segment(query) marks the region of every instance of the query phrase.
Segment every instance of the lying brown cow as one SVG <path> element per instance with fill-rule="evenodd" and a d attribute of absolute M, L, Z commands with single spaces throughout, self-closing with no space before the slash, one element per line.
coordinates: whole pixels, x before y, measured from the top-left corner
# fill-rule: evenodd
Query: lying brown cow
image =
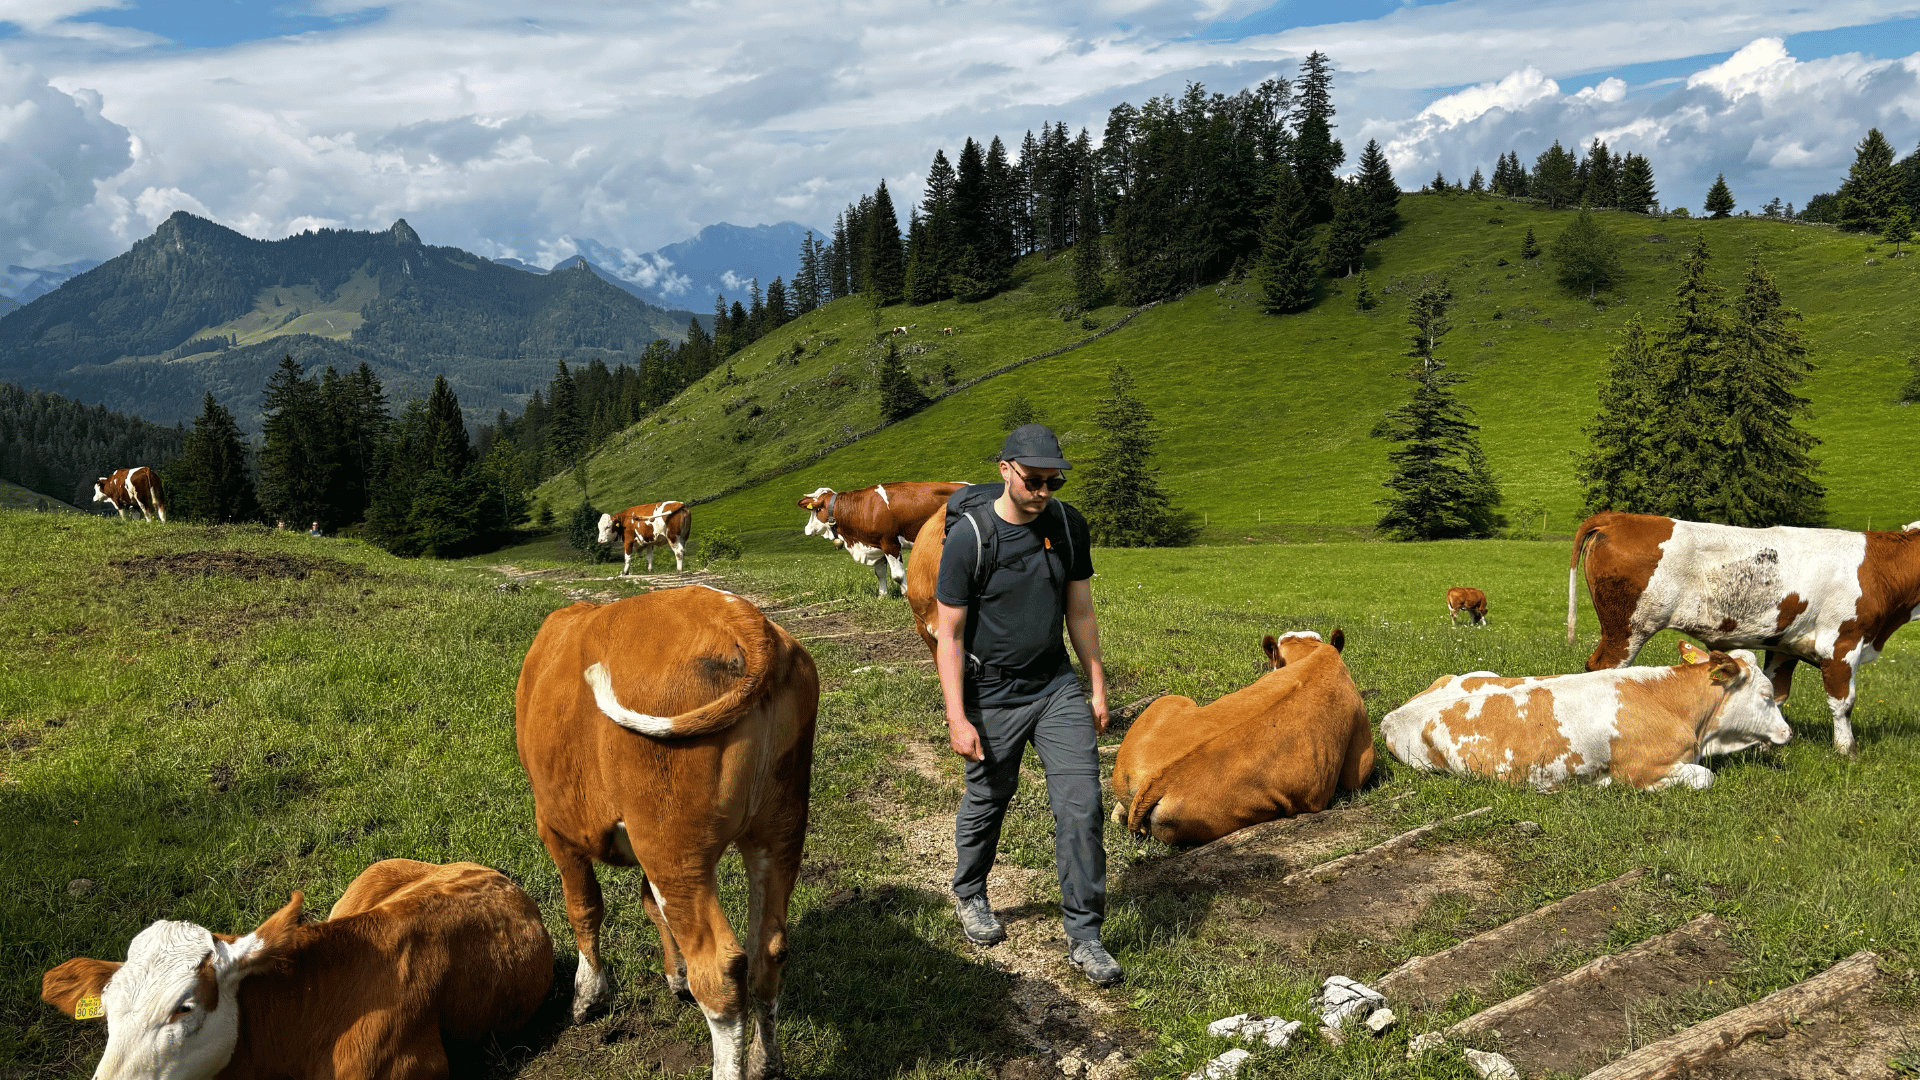
<path fill-rule="evenodd" d="M 1544 677 L 1504 678 L 1487 671 L 1441 678 L 1382 720 L 1381 734 L 1394 757 L 1418 769 L 1482 776 L 1549 790 L 1575 777 L 1625 782 L 1645 791 L 1679 784 L 1706 789 L 1714 778 L 1700 759 L 1763 744 L 1782 745 L 1792 736 L 1752 652 L 1710 653 L 1681 641 L 1682 664 L 1672 667 L 1633 667 Z"/>
<path fill-rule="evenodd" d="M 1471 622 L 1475 625 L 1486 625 L 1488 620 L 1488 605 L 1486 596 L 1481 590 L 1467 587 L 1452 587 L 1447 590 L 1446 597 L 1450 615 L 1450 625 L 1457 625 L 1457 615 L 1463 611 L 1469 614 Z"/>
<path fill-rule="evenodd" d="M 138 466 L 133 468 L 116 470 L 110 476 L 97 478 L 92 502 L 97 503 L 105 502 L 116 510 L 123 520 L 126 516 L 126 510 L 130 506 L 140 511 L 144 520 L 150 521 L 157 517 L 163 523 L 166 519 L 165 495 L 159 475 L 150 467 Z"/>
<path fill-rule="evenodd" d="M 246 936 L 215 934 L 190 922 L 158 921 L 132 939 L 125 962 L 71 959 L 44 974 L 41 997 L 70 1016 L 107 1019 L 107 1045 L 94 1076 L 99 1080 L 238 1078 L 317 1080 L 354 1077 L 428 1080 L 450 1076 L 443 1038 L 465 1042 L 525 1024 L 542 1002 L 552 981 L 552 945 L 534 901 L 498 871 L 467 862 L 440 866 L 398 859 L 377 862 L 357 877 L 321 924 L 301 925 L 302 893 L 294 892 L 291 901 Z"/>
<path fill-rule="evenodd" d="M 1251 685 L 1202 707 L 1185 696 L 1165 696 L 1149 707 L 1129 729 L 1117 755 L 1112 780 L 1115 821 L 1171 844 L 1200 844 L 1260 822 L 1325 810 L 1338 789 L 1357 790 L 1374 769 L 1374 747 L 1366 708 L 1342 660 L 1343 631 L 1336 629 L 1326 644 L 1313 632 L 1296 632 L 1263 641 L 1270 672 Z"/>
<path fill-rule="evenodd" d="M 823 486 L 800 498 L 798 505 L 810 513 L 805 526 L 805 535 L 822 535 L 844 549 L 859 563 L 873 567 L 879 582 L 879 595 L 884 598 L 889 592 L 889 580 L 902 584 L 907 574 L 902 558 L 902 542 L 912 545 L 926 520 L 941 509 L 952 492 L 968 485 L 963 482 L 910 482 L 878 485 L 842 493 Z"/>
<path fill-rule="evenodd" d="M 685 544 L 690 533 L 691 511 L 680 501 L 665 501 L 634 506 L 615 514 L 603 514 L 599 522 L 597 540 L 603 544 L 612 544 L 617 537 L 622 544 L 624 560 L 619 576 L 628 575 L 635 548 L 644 548 L 646 556 L 646 572 L 652 573 L 655 546 L 665 543 L 673 553 L 677 572 L 684 572 Z"/>
<path fill-rule="evenodd" d="M 700 1002 L 714 1040 L 714 1080 L 739 1080 L 748 1048 L 748 1020 L 755 1026 L 746 1075 L 760 1079 L 781 1072 L 773 1020 L 787 953 L 787 907 L 801 858 L 806 822 L 819 683 L 813 659 L 790 635 L 737 595 L 697 586 L 652 592 L 606 605 L 578 603 L 549 615 L 529 650 L 518 683 L 516 731 L 519 757 L 530 778 L 540 836 L 558 868 L 581 958 L 575 977 L 574 1017 L 581 1020 L 609 991 L 598 935 L 604 912 L 593 862 L 642 867 L 643 905 L 659 932 L 668 984 Z M 729 844 L 739 847 L 749 882 L 750 947 L 744 955 L 720 905 L 715 867 Z"/>

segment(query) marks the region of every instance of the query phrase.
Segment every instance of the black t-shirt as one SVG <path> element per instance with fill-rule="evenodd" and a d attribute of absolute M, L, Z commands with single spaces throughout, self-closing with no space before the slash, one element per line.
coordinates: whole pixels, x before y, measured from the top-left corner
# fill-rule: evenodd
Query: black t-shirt
<path fill-rule="evenodd" d="M 941 558 L 936 596 L 943 604 L 970 608 L 963 643 L 969 658 L 964 682 L 967 702 L 981 706 L 1002 707 L 1029 703 L 1051 693 L 1062 678 L 1071 678 L 1071 668 L 1062 638 L 1064 601 L 1068 583 L 1093 576 L 1088 526 L 1077 510 L 1055 500 L 1032 523 L 1016 524 L 1002 520 L 985 497 L 964 520 L 954 521 L 948 531 Z M 991 542 L 984 546 L 996 565 L 977 599 L 974 593 L 977 566 L 983 546 L 974 526 L 983 521 L 997 531 L 997 554 Z M 984 485 L 996 500 L 1005 485 Z"/>

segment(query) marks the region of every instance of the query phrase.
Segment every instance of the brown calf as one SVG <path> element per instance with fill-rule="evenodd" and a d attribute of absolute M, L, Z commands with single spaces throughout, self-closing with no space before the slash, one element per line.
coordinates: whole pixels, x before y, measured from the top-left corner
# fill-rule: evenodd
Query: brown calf
<path fill-rule="evenodd" d="M 963 482 L 906 482 L 880 485 L 844 492 L 822 487 L 800 498 L 797 505 L 809 512 L 804 534 L 825 536 L 859 562 L 875 569 L 881 598 L 889 594 L 889 581 L 904 583 L 906 572 L 902 557 L 902 543 L 913 544 L 925 520 L 941 509 L 952 492 L 967 485 Z"/>
<path fill-rule="evenodd" d="M 397 858 L 374 864 L 356 878 L 322 923 L 301 925 L 302 893 L 294 892 L 290 902 L 246 936 L 215 934 L 189 922 L 157 922 L 132 939 L 125 962 L 71 959 L 43 975 L 42 998 L 69 1015 L 106 1018 L 108 1043 L 94 1076 L 102 1080 L 159 1076 L 237 1080 L 344 1080 L 350 1078 L 433 1080 L 450 1076 L 443 1038 L 467 1042 L 525 1024 L 545 997 L 552 978 L 552 945 L 535 903 L 499 872 L 469 862 L 437 866 Z"/>
<path fill-rule="evenodd" d="M 943 502 L 922 526 L 914 542 L 914 550 L 918 553 L 908 568 L 904 592 L 908 602 L 915 629 L 929 649 L 931 655 L 937 656 L 936 624 L 937 606 L 936 594 L 940 561 L 944 547 L 946 508 Z"/>
<path fill-rule="evenodd" d="M 1260 822 L 1325 810 L 1338 789 L 1357 790 L 1374 769 L 1374 746 L 1366 708 L 1340 656 L 1345 634 L 1336 628 L 1329 644 L 1310 631 L 1263 639 L 1270 672 L 1249 686 L 1203 707 L 1184 696 L 1161 697 L 1132 724 L 1117 754 L 1111 784 L 1115 799 L 1114 820 L 1171 844 L 1200 844 Z"/>
<path fill-rule="evenodd" d="M 791 636 L 741 597 L 700 586 L 655 591 L 605 605 L 578 603 L 549 615 L 529 650 L 518 683 L 516 731 L 519 757 L 530 778 L 540 836 L 558 868 L 580 954 L 572 1013 L 580 1020 L 606 995 L 609 984 L 597 936 L 605 912 L 593 862 L 642 868 L 643 906 L 659 932 L 668 985 L 700 1002 L 714 1040 L 714 1080 L 769 1077 L 781 1072 L 773 1020 L 786 957 L 787 906 L 800 862 L 806 822 L 819 683 L 813 659 Z M 750 947 L 744 954 L 720 906 L 715 867 L 729 844 L 740 849 L 749 881 Z M 749 1058 L 748 1021 L 754 1028 Z"/>
<path fill-rule="evenodd" d="M 1457 625 L 1457 614 L 1463 611 L 1467 612 L 1473 625 L 1486 625 L 1488 620 L 1488 603 L 1485 594 L 1479 589 L 1464 587 L 1452 587 L 1447 590 L 1446 598 L 1450 616 L 1450 625 Z"/>
<path fill-rule="evenodd" d="M 624 561 L 620 576 L 628 575 L 635 548 L 645 548 L 647 573 L 653 572 L 654 547 L 665 543 L 674 554 L 677 572 L 684 572 L 685 544 L 690 533 L 691 511 L 680 501 L 665 501 L 634 506 L 615 514 L 603 514 L 599 522 L 598 542 L 609 545 L 618 537 L 623 545 Z"/>
<path fill-rule="evenodd" d="M 97 478 L 93 498 L 94 503 L 107 502 L 124 520 L 128 506 L 140 510 L 144 520 L 152 521 L 156 516 L 163 523 L 166 519 L 165 495 L 158 473 L 145 465 L 117 470 L 109 476 Z"/>

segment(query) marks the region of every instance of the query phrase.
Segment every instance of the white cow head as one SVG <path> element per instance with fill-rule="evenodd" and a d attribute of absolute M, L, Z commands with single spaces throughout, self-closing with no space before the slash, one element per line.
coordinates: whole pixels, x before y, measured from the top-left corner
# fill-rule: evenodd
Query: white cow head
<path fill-rule="evenodd" d="M 111 500 L 104 490 L 104 484 L 108 482 L 109 478 L 97 478 L 94 488 L 94 492 L 92 502 L 96 503 L 105 502 L 111 502 Z"/>
<path fill-rule="evenodd" d="M 1736 650 L 1730 653 L 1706 653 L 1690 642 L 1682 642 L 1680 648 L 1683 659 L 1690 663 L 1712 663 L 1709 677 L 1713 685 L 1725 691 L 1725 698 L 1709 720 L 1701 735 L 1700 752 L 1702 757 L 1728 754 L 1759 745 L 1781 746 L 1791 740 L 1792 733 L 1773 695 L 1771 682 L 1765 676 L 1754 653 L 1748 650 Z"/>
<path fill-rule="evenodd" d="M 821 487 L 801 498 L 797 504 L 808 511 L 808 516 L 804 526 L 804 536 L 825 536 L 836 544 L 841 544 L 837 531 L 827 519 L 831 500 L 835 493 L 833 489 L 826 487 Z"/>
<path fill-rule="evenodd" d="M 228 942 L 192 922 L 158 921 L 133 938 L 124 964 L 81 958 L 67 961 L 43 976 L 43 998 L 70 1015 L 88 1018 L 104 1015 L 108 1029 L 107 1045 L 94 1074 L 95 1080 L 205 1080 L 226 1067 L 239 1041 L 240 1008 L 237 995 L 241 980 L 273 963 L 299 922 L 302 894 L 295 892 L 291 901 L 252 933 Z"/>
<path fill-rule="evenodd" d="M 597 538 L 598 542 L 602 544 L 612 543 L 616 537 L 616 525 L 615 520 L 611 514 L 602 514 L 599 520 Z"/>

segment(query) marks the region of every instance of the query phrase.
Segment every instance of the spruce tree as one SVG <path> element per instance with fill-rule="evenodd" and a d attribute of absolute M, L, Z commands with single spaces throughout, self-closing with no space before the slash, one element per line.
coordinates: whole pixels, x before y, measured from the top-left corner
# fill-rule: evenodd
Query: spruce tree
<path fill-rule="evenodd" d="M 1911 241 L 1914 236 L 1914 227 L 1911 213 L 1906 205 L 1896 205 L 1888 216 L 1881 233 L 1881 240 L 1894 246 L 1894 258 L 1902 257 L 1901 245 Z"/>
<path fill-rule="evenodd" d="M 1319 272 L 1311 247 L 1311 230 L 1297 183 L 1291 171 L 1283 166 L 1276 170 L 1275 197 L 1262 231 L 1262 248 L 1256 272 L 1262 291 L 1264 309 L 1272 315 L 1301 311 L 1311 304 L 1318 287 Z"/>
<path fill-rule="evenodd" d="M 1612 284 L 1621 274 L 1620 244 L 1617 238 L 1597 222 L 1589 210 L 1583 208 L 1555 241 L 1552 249 L 1559 281 L 1571 290 L 1586 289 L 1591 300 L 1599 287 Z"/>
<path fill-rule="evenodd" d="M 1435 176 L 1427 185 L 1427 190 L 1434 194 L 1445 195 L 1451 192 L 1452 187 L 1445 177 L 1443 172 L 1437 170 Z"/>
<path fill-rule="evenodd" d="M 548 418 L 546 456 L 551 465 L 547 471 L 557 471 L 571 468 L 584 451 L 587 437 L 587 426 L 582 414 L 575 381 L 564 360 L 557 360 L 555 374 L 549 385 L 548 401 L 550 410 Z"/>
<path fill-rule="evenodd" d="M 867 216 L 862 279 L 865 290 L 883 305 L 900 302 L 905 297 L 905 263 L 898 220 L 886 183 L 882 179 L 873 197 L 872 212 Z"/>
<path fill-rule="evenodd" d="M 1703 208 L 1710 213 L 1711 218 L 1718 219 L 1729 217 L 1736 204 L 1733 196 L 1723 174 L 1718 174 L 1706 197 Z"/>
<path fill-rule="evenodd" d="M 233 416 L 208 392 L 180 456 L 165 467 L 164 474 L 173 512 L 188 520 L 215 523 L 248 522 L 258 520 L 260 514 L 247 461 L 247 450 Z"/>
<path fill-rule="evenodd" d="M 1523 260 L 1531 260 L 1537 258 L 1542 251 L 1534 235 L 1533 228 L 1529 225 L 1522 242 L 1520 255 Z"/>
<path fill-rule="evenodd" d="M 269 517 L 303 525 L 317 519 L 329 530 L 338 525 L 329 512 L 327 494 L 332 482 L 320 390 L 317 380 L 306 378 L 300 365 L 288 354 L 269 378 L 263 402 L 263 445 L 259 460 L 259 499 Z"/>
<path fill-rule="evenodd" d="M 1394 472 L 1382 484 L 1392 493 L 1378 503 L 1387 508 L 1376 525 L 1392 540 L 1422 540 L 1489 537 L 1504 522 L 1496 512 L 1501 500 L 1498 484 L 1481 451 L 1471 409 L 1458 401 L 1455 389 L 1465 379 L 1448 370 L 1436 353 L 1450 326 L 1445 316 L 1452 297 L 1445 284 L 1424 286 L 1411 300 L 1407 322 L 1413 329 L 1410 352 L 1416 363 L 1405 375 L 1414 385 L 1407 402 L 1388 411 L 1371 434 L 1398 444 L 1387 456 Z"/>
<path fill-rule="evenodd" d="M 1467 186 L 1467 193 L 1481 193 L 1485 191 L 1486 183 L 1482 170 L 1476 166 Z"/>
<path fill-rule="evenodd" d="M 1358 159 L 1359 170 L 1356 179 L 1367 209 L 1370 240 L 1389 236 L 1398 223 L 1397 207 L 1400 194 L 1387 158 L 1376 140 L 1370 140 Z"/>
<path fill-rule="evenodd" d="M 1538 156 L 1533 175 L 1528 183 L 1529 194 L 1545 203 L 1548 209 L 1560 209 L 1577 202 L 1579 194 L 1576 174 L 1577 164 L 1573 156 L 1556 140 L 1549 149 Z"/>
<path fill-rule="evenodd" d="M 1074 280 L 1077 305 L 1083 309 L 1090 311 L 1099 306 L 1105 295 L 1103 244 L 1094 194 L 1093 180 L 1090 174 L 1081 183 L 1078 220 L 1075 239 Z"/>
<path fill-rule="evenodd" d="M 1122 547 L 1158 546 L 1179 540 L 1181 531 L 1168 499 L 1149 463 L 1158 437 L 1150 410 L 1133 392 L 1133 379 L 1124 367 L 1116 366 L 1109 374 L 1109 396 L 1096 403 L 1094 414 L 1097 442 L 1090 459 L 1082 466 L 1081 491 L 1075 504 L 1087 517 L 1093 544 Z"/>
<path fill-rule="evenodd" d="M 1643 155 L 1629 154 L 1624 158 L 1618 182 L 1618 206 L 1622 209 L 1644 214 L 1653 212 L 1657 207 L 1657 194 L 1650 162 Z"/>
<path fill-rule="evenodd" d="M 1330 58 L 1316 50 L 1302 61 L 1300 78 L 1295 83 L 1293 152 L 1292 161 L 1295 177 L 1299 184 L 1310 225 L 1331 220 L 1337 168 L 1345 161 L 1344 148 L 1332 137 L 1334 108 L 1331 99 L 1332 78 Z"/>
<path fill-rule="evenodd" d="M 426 402 L 426 448 L 429 465 L 435 472 L 454 479 L 462 477 L 475 459 L 464 421 L 464 416 L 457 398 L 443 375 L 437 375 Z"/>
<path fill-rule="evenodd" d="M 1650 424 L 1648 455 L 1644 468 L 1647 479 L 1646 501 L 1638 510 L 1691 520 L 1712 520 L 1715 503 L 1701 478 L 1714 470 L 1715 448 L 1712 441 L 1719 425 L 1716 413 L 1716 388 L 1725 370 L 1733 327 L 1726 309 L 1724 291 L 1710 279 L 1711 254 L 1703 234 L 1698 234 L 1684 254 L 1671 317 L 1654 336 L 1659 376 L 1654 395 L 1657 411 Z"/>
<path fill-rule="evenodd" d="M 1592 425 L 1585 429 L 1588 449 L 1575 470 L 1584 490 L 1584 513 L 1591 514 L 1606 510 L 1637 512 L 1649 505 L 1646 469 L 1649 462 L 1650 431 L 1658 416 L 1656 363 L 1649 337 L 1638 316 L 1630 317 L 1610 357 L 1607 377 L 1599 386 L 1599 411 Z"/>
<path fill-rule="evenodd" d="M 1727 359 L 1715 389 L 1717 467 L 1708 473 L 1709 486 L 1721 505 L 1711 520 L 1746 527 L 1764 527 L 1778 524 L 1817 525 L 1823 517 L 1824 488 L 1814 480 L 1820 464 L 1808 454 L 1821 440 L 1795 426 L 1795 420 L 1812 416 L 1811 403 L 1794 392 L 1812 370 L 1802 332 L 1794 325 L 1802 316 L 1785 306 L 1775 282 L 1757 256 L 1750 258 L 1742 294 L 1735 299 Z"/>
<path fill-rule="evenodd" d="M 904 419 L 923 408 L 930 403 L 902 362 L 893 335 L 889 334 L 886 351 L 879 368 L 877 381 L 880 411 L 883 421 L 890 423 Z"/>
<path fill-rule="evenodd" d="M 1370 227 L 1367 208 L 1354 184 L 1342 182 L 1334 188 L 1334 212 L 1326 240 L 1323 259 L 1324 272 L 1329 276 L 1348 277 L 1362 267 Z"/>
<path fill-rule="evenodd" d="M 1856 159 L 1838 192 L 1839 222 L 1844 229 L 1879 232 L 1897 205 L 1906 202 L 1904 177 L 1894 164 L 1892 148 L 1878 128 L 1871 128 L 1856 148 Z"/>

